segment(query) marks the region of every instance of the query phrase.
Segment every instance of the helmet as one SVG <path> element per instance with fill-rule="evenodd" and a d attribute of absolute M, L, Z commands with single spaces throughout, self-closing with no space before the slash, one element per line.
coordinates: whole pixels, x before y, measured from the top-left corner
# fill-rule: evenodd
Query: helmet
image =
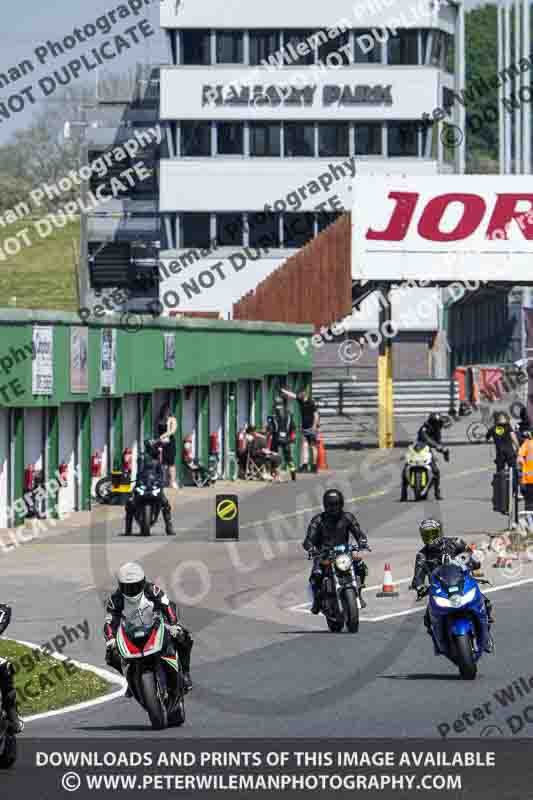
<path fill-rule="evenodd" d="M 323 504 L 325 513 L 339 518 L 344 508 L 344 498 L 342 492 L 336 489 L 331 489 L 326 491 L 323 497 Z"/>
<path fill-rule="evenodd" d="M 126 597 L 132 600 L 139 600 L 143 593 L 146 581 L 144 569 L 141 565 L 135 562 L 128 562 L 121 566 L 118 572 L 118 583 L 120 592 Z"/>
<path fill-rule="evenodd" d="M 436 412 L 431 412 L 428 417 L 427 422 L 432 424 L 433 425 L 434 425 L 441 422 L 441 417 L 440 413 Z"/>
<path fill-rule="evenodd" d="M 420 523 L 419 530 L 422 540 L 426 546 L 435 542 L 441 537 L 442 531 L 442 527 L 440 522 L 434 519 L 425 519 Z"/>

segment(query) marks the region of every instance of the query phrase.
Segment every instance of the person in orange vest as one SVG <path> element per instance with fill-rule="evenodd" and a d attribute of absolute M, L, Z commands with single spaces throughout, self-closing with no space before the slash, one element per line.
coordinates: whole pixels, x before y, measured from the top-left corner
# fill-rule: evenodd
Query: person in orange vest
<path fill-rule="evenodd" d="M 518 456 L 518 463 L 521 468 L 521 473 L 520 480 L 522 493 L 524 497 L 526 511 L 533 511 L 533 446 L 532 431 L 527 431 L 525 439 L 519 449 Z"/>

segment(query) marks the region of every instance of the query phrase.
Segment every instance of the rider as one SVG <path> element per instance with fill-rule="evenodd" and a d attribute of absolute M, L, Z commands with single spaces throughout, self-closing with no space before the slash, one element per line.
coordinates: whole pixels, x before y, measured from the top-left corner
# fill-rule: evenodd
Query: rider
<path fill-rule="evenodd" d="M 7 717 L 10 733 L 21 733 L 24 728 L 24 722 L 19 716 L 17 710 L 17 700 L 16 691 L 13 678 L 14 672 L 13 667 L 10 661 L 0 657 L 0 688 L 2 696 L 2 707 Z M 11 610 L 8 606 L 0 605 L 0 634 L 8 627 L 11 616 Z"/>
<path fill-rule="evenodd" d="M 434 451 L 444 454 L 445 461 L 449 461 L 449 452 L 446 448 L 442 447 L 442 429 L 444 425 L 441 415 L 438 413 L 431 413 L 418 431 L 416 441 L 430 447 L 432 455 L 432 463 L 433 481 L 435 500 L 443 500 L 440 490 L 440 482 L 441 474 L 437 459 Z M 407 494 L 408 488 L 408 465 L 406 464 L 402 473 L 401 502 L 406 502 L 408 498 Z"/>
<path fill-rule="evenodd" d="M 477 571 L 480 567 L 480 563 L 473 555 L 471 550 L 462 539 L 442 536 L 442 523 L 433 519 L 425 519 L 420 523 L 419 530 L 422 541 L 424 545 L 418 552 L 415 559 L 414 576 L 410 588 L 417 591 L 418 598 L 423 596 L 422 588 L 432 572 L 440 566 L 444 555 L 454 558 L 464 553 L 469 556 L 468 569 Z M 494 623 L 493 609 L 491 601 L 483 594 L 489 626 Z M 431 636 L 431 624 L 428 606 L 425 613 L 424 622 L 427 631 Z M 488 645 L 492 650 L 492 644 Z"/>
<path fill-rule="evenodd" d="M 323 496 L 324 512 L 314 516 L 309 525 L 305 539 L 302 546 L 308 552 L 312 550 L 320 551 L 324 548 L 349 543 L 351 535 L 355 539 L 360 549 L 368 547 L 367 537 L 361 529 L 356 517 L 351 512 L 344 512 L 344 498 L 342 492 L 336 489 L 328 489 Z M 310 582 L 314 598 L 311 610 L 312 614 L 318 614 L 320 610 L 320 592 L 323 575 L 320 555 L 316 554 L 313 559 L 313 565 L 310 577 Z M 360 579 L 362 589 L 365 584 L 368 568 L 360 556 L 356 556 L 356 571 Z M 360 592 L 361 607 L 367 607 Z"/>
<path fill-rule="evenodd" d="M 163 490 L 163 469 L 158 457 L 157 447 L 149 440 L 145 440 L 144 445 L 145 451 L 138 461 L 137 483 L 141 481 L 143 476 L 149 473 L 155 473 L 161 482 L 161 510 L 165 525 L 166 535 L 175 535 L 172 522 L 171 506 Z M 126 514 L 125 523 L 125 535 L 128 536 L 132 534 L 135 506 L 134 498 L 132 493 L 127 501 L 125 509 Z"/>
<path fill-rule="evenodd" d="M 486 441 L 493 440 L 496 448 L 496 455 L 495 462 L 497 471 L 502 471 L 507 465 L 510 469 L 514 469 L 516 465 L 516 455 L 519 448 L 519 443 L 508 416 L 505 412 L 498 412 L 494 417 L 494 423 L 489 429 L 486 434 Z"/>
<path fill-rule="evenodd" d="M 135 562 L 124 563 L 118 572 L 118 588 L 107 600 L 104 633 L 106 644 L 106 662 L 122 674 L 121 660 L 116 647 L 116 635 L 122 618 L 129 620 L 138 614 L 142 617 L 146 614 L 148 619 L 153 612 L 161 612 L 167 627 L 163 649 L 171 656 L 176 649 L 183 671 L 183 675 L 186 691 L 192 688 L 190 673 L 190 659 L 193 641 L 189 633 L 180 622 L 175 603 L 170 601 L 163 589 L 147 581 L 143 567 Z"/>

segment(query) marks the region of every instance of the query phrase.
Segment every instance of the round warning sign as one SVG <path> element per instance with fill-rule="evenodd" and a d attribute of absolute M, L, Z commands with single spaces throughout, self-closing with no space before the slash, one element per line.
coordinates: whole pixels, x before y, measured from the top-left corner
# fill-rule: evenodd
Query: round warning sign
<path fill-rule="evenodd" d="M 236 518 L 237 514 L 237 506 L 234 501 L 229 499 L 225 499 L 218 503 L 216 510 L 217 515 L 219 519 L 226 521 L 230 521 Z"/>

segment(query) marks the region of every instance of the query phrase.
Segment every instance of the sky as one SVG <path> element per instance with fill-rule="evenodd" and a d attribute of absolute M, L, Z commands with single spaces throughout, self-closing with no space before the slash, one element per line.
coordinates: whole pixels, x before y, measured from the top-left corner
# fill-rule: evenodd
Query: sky
<path fill-rule="evenodd" d="M 32 93 L 36 100 L 42 101 L 43 93 L 37 82 L 45 76 L 53 75 L 53 71 L 118 33 L 122 34 L 124 30 L 144 17 L 149 20 L 157 34 L 145 40 L 140 33 L 141 41 L 108 62 L 112 71 L 125 72 L 138 61 L 154 63 L 165 63 L 167 59 L 164 39 L 159 27 L 159 1 L 153 0 L 152 6 L 144 6 L 141 15 L 120 19 L 108 34 L 99 33 L 87 42 L 78 44 L 66 54 L 57 58 L 49 57 L 44 65 L 39 64 L 34 50 L 49 40 L 57 41 L 72 33 L 74 27 L 83 28 L 84 24 L 93 23 L 99 16 L 117 8 L 128 0 L 94 0 L 89 4 L 82 0 L 47 0 L 43 4 L 37 0 L 4 0 L 2 12 L 2 28 L 0 34 L 0 73 L 6 73 L 8 69 L 28 58 L 35 67 L 35 71 L 0 90 L 0 103 L 6 103 L 9 97 L 29 85 L 35 87 Z M 0 144 L 4 143 L 16 129 L 29 127 L 36 112 L 42 106 L 26 100 L 23 108 L 8 120 L 0 116 Z M 95 82 L 95 71 L 80 73 L 78 81 Z M 466 7 L 471 8 L 482 4 L 477 0 L 466 0 Z M 194 2 L 223 2 L 226 0 L 194 0 Z M 52 93 L 48 102 L 54 101 Z M 253 2 L 263 2 L 263 0 L 249 0 Z"/>
<path fill-rule="evenodd" d="M 127 40 L 133 45 L 108 63 L 112 72 L 127 72 L 137 61 L 159 63 L 167 61 L 164 37 L 159 27 L 159 1 L 153 0 L 152 6 L 144 6 L 140 15 L 119 19 L 108 34 L 99 33 L 84 43 L 78 43 L 63 56 L 54 57 L 50 54 L 41 66 L 34 51 L 49 40 L 60 41 L 75 29 L 94 22 L 98 17 L 118 8 L 122 4 L 127 4 L 127 0 L 91 0 L 90 4 L 82 0 L 48 0 L 42 3 L 38 0 L 3 0 L 2 23 L 0 33 L 0 73 L 6 73 L 8 69 L 28 58 L 36 69 L 30 74 L 0 89 L 0 103 L 5 103 L 12 94 L 17 94 L 28 85 L 34 87 L 33 96 L 44 103 L 43 92 L 38 86 L 38 81 L 69 62 L 109 39 L 145 18 L 149 20 L 156 35 L 146 38 L 138 31 L 139 44 L 132 43 L 131 34 Z M 27 101 L 24 108 L 7 120 L 0 116 L 0 144 L 4 144 L 15 129 L 29 127 L 38 105 Z M 84 71 L 78 77 L 78 82 L 95 83 L 96 70 Z M 53 102 L 53 92 L 49 98 Z"/>

